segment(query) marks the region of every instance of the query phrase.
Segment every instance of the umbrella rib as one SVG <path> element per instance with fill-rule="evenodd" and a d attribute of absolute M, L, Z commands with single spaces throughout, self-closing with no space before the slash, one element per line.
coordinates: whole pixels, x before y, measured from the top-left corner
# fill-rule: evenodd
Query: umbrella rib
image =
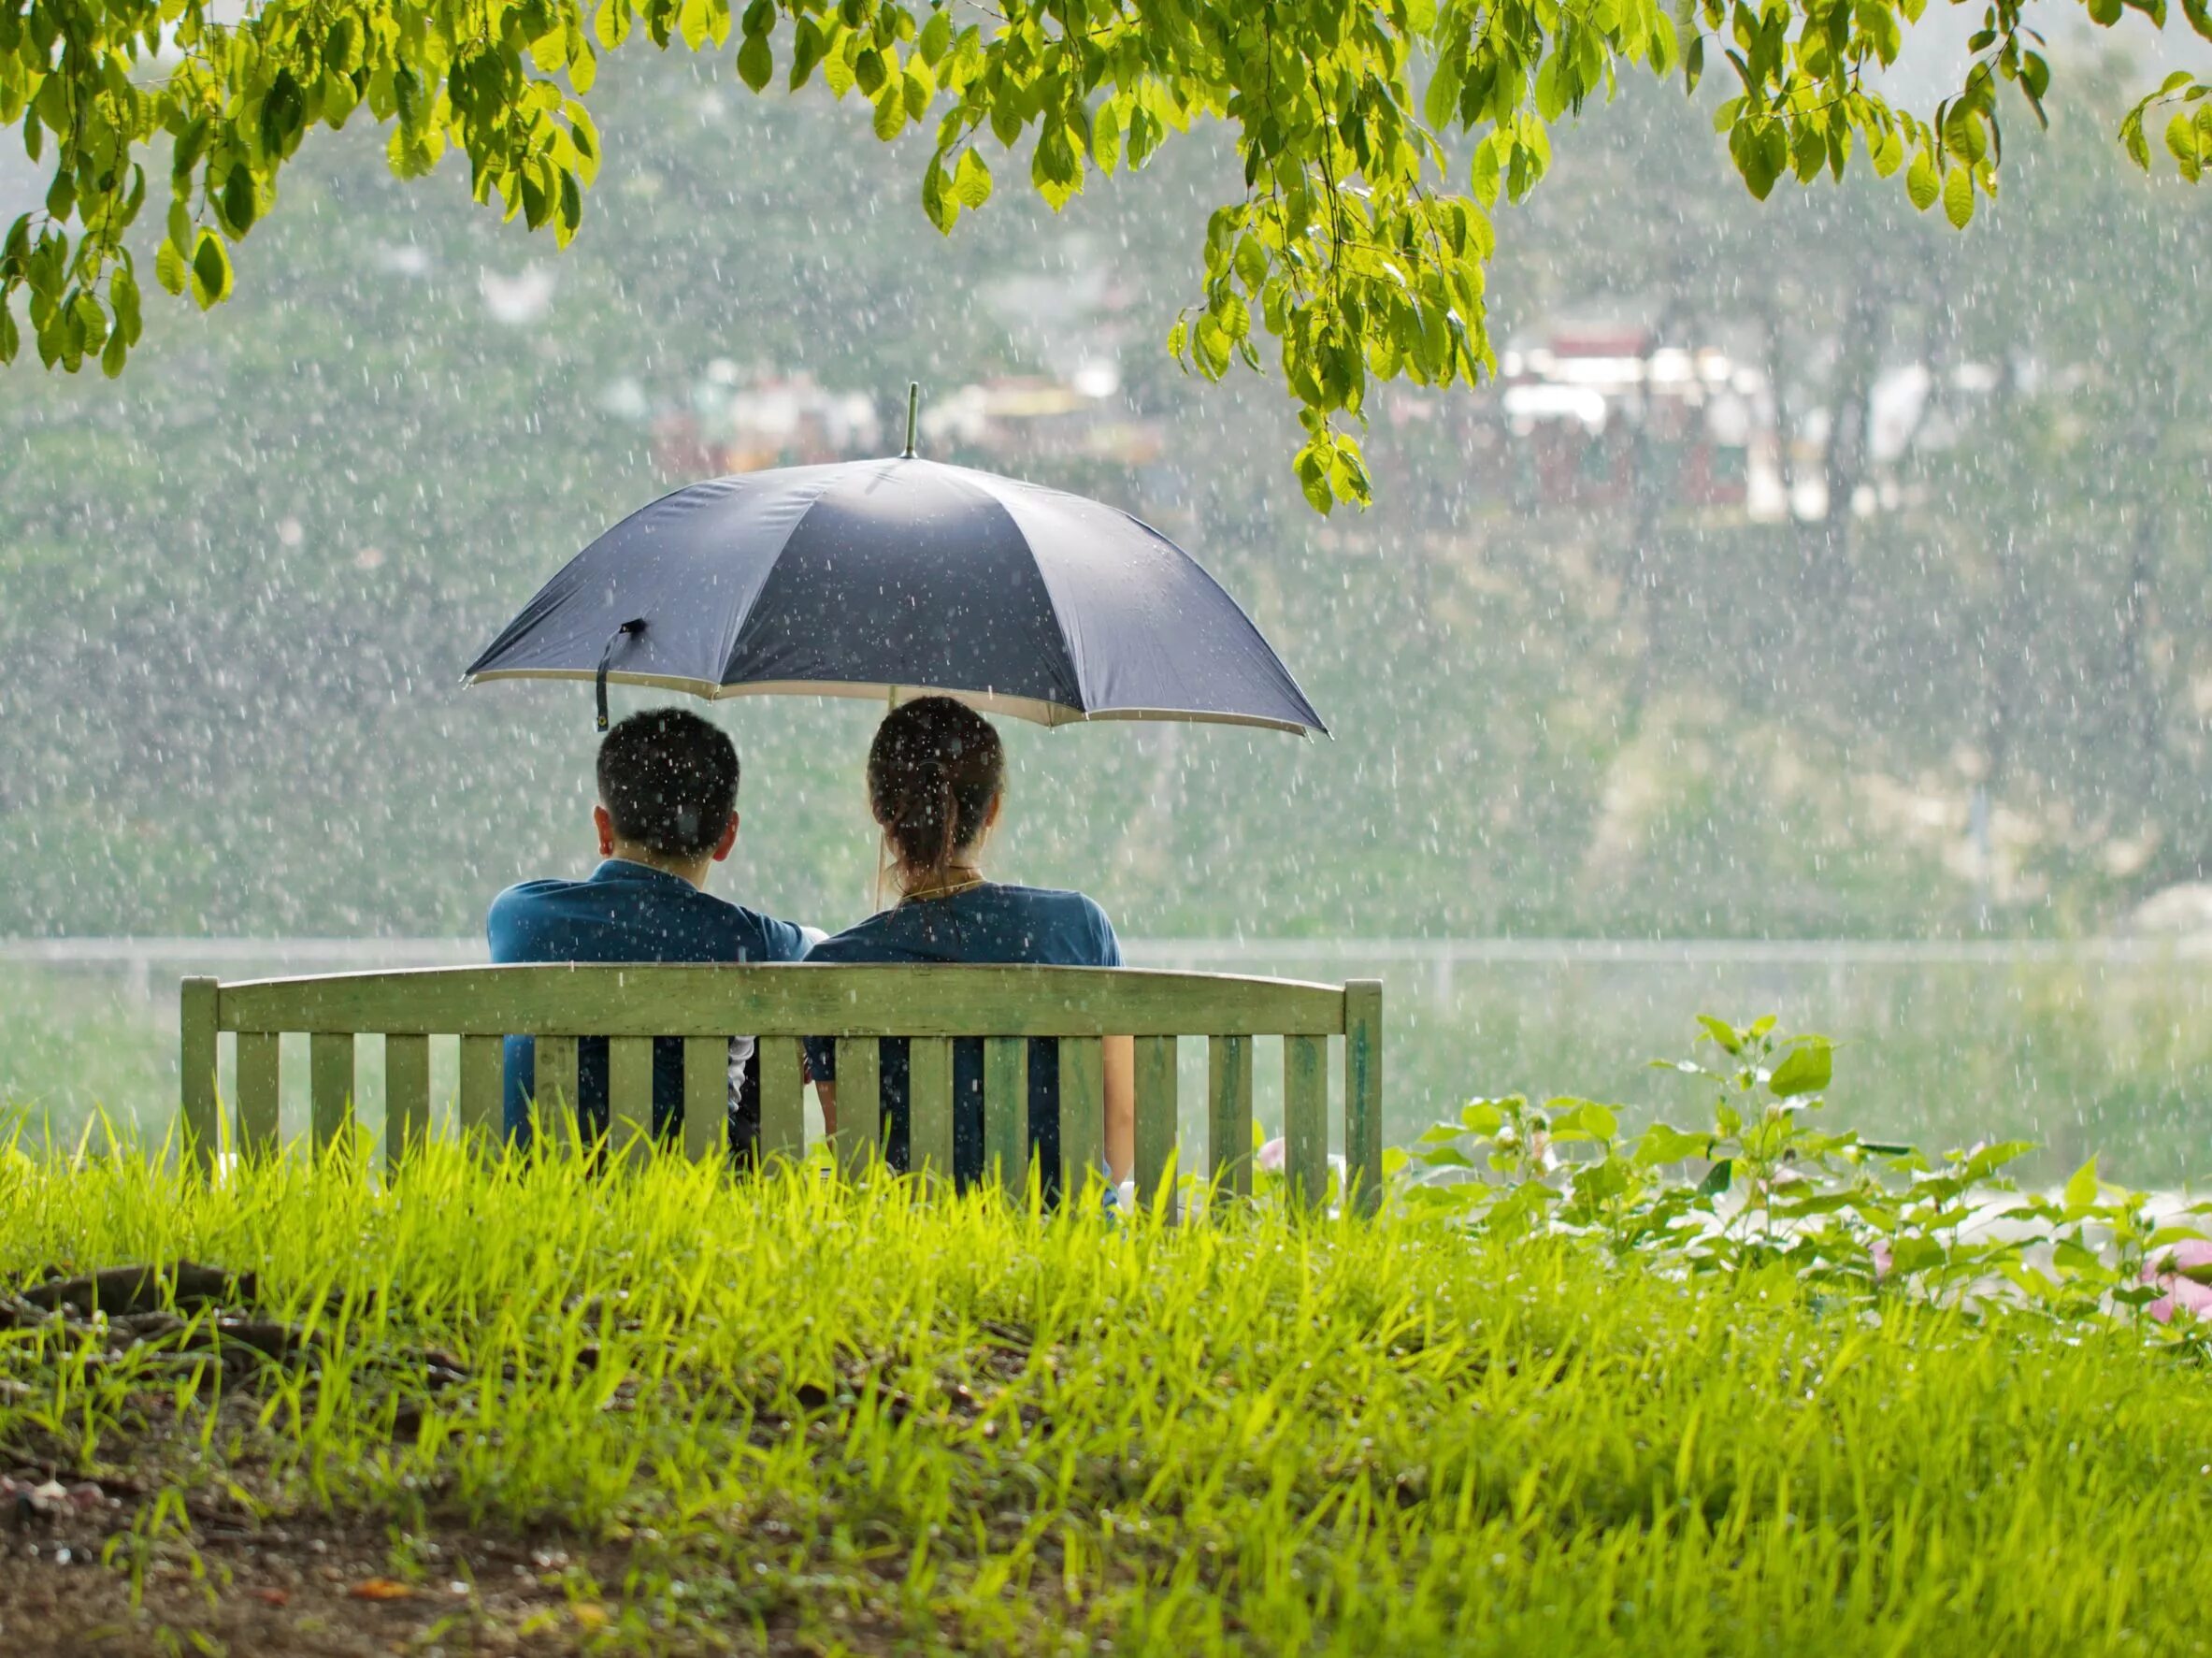
<path fill-rule="evenodd" d="M 825 475 L 806 497 L 804 506 L 793 515 L 791 522 L 765 564 L 760 581 L 748 603 L 732 618 L 718 653 L 717 684 L 726 685 L 735 668 L 738 647 L 746 627 L 791 542 L 835 480 L 825 468 Z"/>

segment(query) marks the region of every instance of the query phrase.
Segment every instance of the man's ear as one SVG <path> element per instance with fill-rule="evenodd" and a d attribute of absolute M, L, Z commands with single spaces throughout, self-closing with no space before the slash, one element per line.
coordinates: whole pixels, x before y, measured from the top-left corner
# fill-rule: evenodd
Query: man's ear
<path fill-rule="evenodd" d="M 595 804 L 592 815 L 596 835 L 599 857 L 606 858 L 613 855 L 614 830 L 610 814 L 603 804 Z"/>
<path fill-rule="evenodd" d="M 722 836 L 712 850 L 712 859 L 717 862 L 726 859 L 733 848 L 739 833 L 740 824 L 740 815 L 733 811 Z"/>

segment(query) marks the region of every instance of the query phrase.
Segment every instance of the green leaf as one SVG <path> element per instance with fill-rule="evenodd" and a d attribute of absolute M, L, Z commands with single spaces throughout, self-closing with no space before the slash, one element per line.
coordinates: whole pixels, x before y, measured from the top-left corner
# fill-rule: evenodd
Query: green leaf
<path fill-rule="evenodd" d="M 233 165 L 221 194 L 220 204 L 225 223 L 234 234 L 242 236 L 251 229 L 257 213 L 257 197 L 253 176 L 243 162 Z"/>
<path fill-rule="evenodd" d="M 1310 507 L 1326 516 L 1332 512 L 1335 500 L 1329 480 L 1329 469 L 1326 452 L 1317 442 L 1310 441 L 1297 453 L 1295 469 L 1301 491 Z"/>
<path fill-rule="evenodd" d="M 1696 1189 L 1698 1195 L 1708 1198 L 1717 1197 L 1729 1189 L 1732 1176 L 1732 1160 L 1724 1159 L 1716 1162 Z"/>
<path fill-rule="evenodd" d="M 1547 1102 L 1547 1108 L 1555 1113 L 1549 1128 L 1555 1138 L 1572 1135 L 1609 1141 L 1617 1132 L 1617 1117 L 1610 1108 L 1599 1103 L 1575 1098 L 1560 1097 Z"/>
<path fill-rule="evenodd" d="M 758 93 L 766 88 L 774 72 L 773 54 L 767 36 L 759 35 L 747 35 L 737 54 L 736 66 L 740 79 L 752 91 Z"/>
<path fill-rule="evenodd" d="M 11 363 L 19 353 L 21 344 L 20 330 L 9 305 L 4 300 L 0 300 L 0 364 Z"/>
<path fill-rule="evenodd" d="M 2143 109 L 2139 107 L 2122 120 L 2120 134 L 2125 151 L 2140 168 L 2147 171 L 2149 164 L 2148 146 L 2143 128 Z"/>
<path fill-rule="evenodd" d="M 1474 1100 L 1462 1108 L 1460 1115 L 1460 1126 L 1466 1132 L 1480 1137 L 1487 1137 L 1495 1134 L 1503 1125 L 1505 1118 L 1502 1111 L 1498 1103 L 1487 1100 Z"/>
<path fill-rule="evenodd" d="M 1234 267 L 1240 280 L 1253 292 L 1257 292 L 1265 283 L 1270 265 L 1265 252 L 1256 236 L 1246 232 L 1238 240 L 1233 258 Z"/>
<path fill-rule="evenodd" d="M 232 269 L 223 239 L 212 230 L 203 229 L 200 234 L 192 262 L 192 290 L 195 301 L 203 311 L 228 297 L 232 283 Z"/>
<path fill-rule="evenodd" d="M 1907 1233 L 1894 1238 L 1890 1244 L 1890 1271 L 1893 1276 L 1907 1276 L 1940 1266 L 1945 1259 L 1940 1244 L 1930 1238 Z"/>
<path fill-rule="evenodd" d="M 1471 191 L 1486 209 L 1494 208 L 1501 193 L 1503 172 L 1504 157 L 1498 134 L 1494 133 L 1481 140 L 1474 150 L 1471 168 Z"/>
<path fill-rule="evenodd" d="M 175 296 L 182 296 L 191 279 L 185 258 L 175 243 L 165 240 L 159 245 L 155 259 L 155 272 L 157 280 L 165 290 Z"/>
<path fill-rule="evenodd" d="M 1234 344 L 1233 339 L 1219 318 L 1210 312 L 1199 319 L 1193 337 L 1196 356 L 1200 368 L 1210 379 L 1218 380 L 1227 372 Z"/>
<path fill-rule="evenodd" d="M 953 42 L 951 19 L 947 7 L 941 7 L 932 12 L 920 30 L 917 48 L 923 62 L 934 68 L 947 54 Z"/>
<path fill-rule="evenodd" d="M 972 147 L 963 152 L 955 171 L 952 182 L 954 195 L 963 208 L 972 210 L 981 208 L 990 197 L 994 186 L 991 172 L 978 151 Z"/>
<path fill-rule="evenodd" d="M 893 82 L 883 87 L 875 99 L 872 130 L 879 139 L 888 141 L 896 137 L 907 123 L 907 105 L 902 82 Z"/>
<path fill-rule="evenodd" d="M 922 187 L 922 200 L 926 216 L 941 233 L 949 233 L 956 219 L 958 209 L 956 199 L 948 196 L 946 189 L 947 180 L 941 160 L 934 155 L 926 167 Z"/>
<path fill-rule="evenodd" d="M 116 318 L 117 332 L 125 338 L 126 345 L 136 343 L 141 332 L 141 297 L 134 276 L 128 267 L 119 265 L 113 269 L 109 281 L 109 302 Z"/>
<path fill-rule="evenodd" d="M 1633 1157 L 1638 1164 L 1645 1166 L 1675 1162 L 1707 1155 L 1711 1145 L 1710 1137 L 1685 1132 L 1664 1123 L 1651 1125 L 1636 1142 Z"/>
<path fill-rule="evenodd" d="M 1456 120 L 1461 83 L 1462 53 L 1447 52 L 1439 63 L 1425 91 L 1423 104 L 1423 117 L 1429 127 L 1442 131 Z"/>
<path fill-rule="evenodd" d="M 1832 1048 L 1827 1041 L 1816 1038 L 1805 1041 L 1792 1050 L 1774 1069 L 1768 1082 L 1769 1090 L 1778 1098 L 1793 1098 L 1820 1091 L 1829 1086 L 1832 1070 Z"/>
<path fill-rule="evenodd" d="M 1975 209 L 1975 195 L 1971 175 L 1964 166 L 1954 166 L 1945 181 L 1943 196 L 1946 217 L 1955 228 L 1963 229 L 1972 219 Z"/>
<path fill-rule="evenodd" d="M 2185 111 L 2175 113 L 2165 129 L 2164 141 L 2169 151 L 2186 169 L 2195 167 L 2198 163 L 2197 136 L 2191 116 Z"/>
<path fill-rule="evenodd" d="M 1731 1055 L 1741 1054 L 1744 1045 L 1742 1035 L 1727 1023 L 1711 1016 L 1700 1015 L 1696 1017 L 1708 1037 Z"/>
<path fill-rule="evenodd" d="M 1917 209 L 1924 211 L 1935 202 L 1942 191 L 1942 185 L 1929 153 L 1925 149 L 1917 151 L 1907 173 L 1906 188 L 1909 199 Z"/>
<path fill-rule="evenodd" d="M 2100 1187 L 2096 1156 L 2092 1156 L 2070 1176 L 2062 1189 L 2062 1201 L 2069 1209 L 2085 1207 L 2096 1204 Z"/>

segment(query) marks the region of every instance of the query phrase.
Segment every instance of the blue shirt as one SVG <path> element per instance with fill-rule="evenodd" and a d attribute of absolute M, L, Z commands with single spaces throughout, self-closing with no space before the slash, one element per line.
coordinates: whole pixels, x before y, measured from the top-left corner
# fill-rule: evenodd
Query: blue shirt
<path fill-rule="evenodd" d="M 988 883 L 958 893 L 901 904 L 813 945 L 809 962 L 1027 964 L 1119 968 L 1122 959 L 1114 930 L 1098 903 L 1079 893 Z M 984 1153 L 983 1041 L 966 1037 L 955 1043 L 954 1172 L 956 1184 L 964 1186 L 981 1177 Z M 1059 1189 L 1058 1046 L 1048 1039 L 1029 1044 L 1029 1145 L 1048 1195 Z M 881 1045 L 880 1096 L 886 1132 L 885 1161 L 898 1171 L 910 1167 L 908 1113 L 909 1044 L 903 1039 L 885 1039 Z M 835 1081 L 834 1042 L 812 1039 L 806 1044 L 810 1072 L 819 1081 Z"/>
<path fill-rule="evenodd" d="M 495 898 L 485 922 L 493 963 L 788 962 L 803 959 L 810 939 L 803 929 L 706 893 L 681 877 L 639 862 L 609 858 L 586 881 L 543 879 L 512 886 Z M 510 1139 L 528 1140 L 527 1097 L 535 1091 L 535 1057 L 532 1038 L 510 1036 L 505 1045 L 503 1118 Z M 654 1044 L 654 1121 L 656 1135 L 670 1132 L 681 1123 L 683 1091 L 682 1042 L 664 1038 Z M 585 1038 L 579 1046 L 579 1107 L 588 1131 L 604 1131 L 608 1113 L 608 1062 L 605 1038 Z"/>

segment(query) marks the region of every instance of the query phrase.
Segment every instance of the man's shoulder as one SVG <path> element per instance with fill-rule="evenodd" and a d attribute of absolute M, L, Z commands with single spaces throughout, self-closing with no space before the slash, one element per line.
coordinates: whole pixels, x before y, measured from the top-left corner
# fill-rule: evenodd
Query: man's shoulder
<path fill-rule="evenodd" d="M 559 878 L 542 878 L 517 883 L 503 889 L 492 900 L 487 912 L 488 924 L 496 928 L 504 921 L 513 921 L 540 914 L 558 904 L 583 883 Z"/>
<path fill-rule="evenodd" d="M 797 961 L 807 957 L 810 941 L 807 928 L 743 904 L 703 893 L 698 896 L 723 907 L 717 913 L 738 940 L 742 959 L 758 961 Z"/>
<path fill-rule="evenodd" d="M 587 884 L 577 880 L 554 877 L 547 877 L 515 883 L 502 890 L 493 899 L 491 907 L 496 910 L 505 907 L 531 905 L 566 893 Z"/>

